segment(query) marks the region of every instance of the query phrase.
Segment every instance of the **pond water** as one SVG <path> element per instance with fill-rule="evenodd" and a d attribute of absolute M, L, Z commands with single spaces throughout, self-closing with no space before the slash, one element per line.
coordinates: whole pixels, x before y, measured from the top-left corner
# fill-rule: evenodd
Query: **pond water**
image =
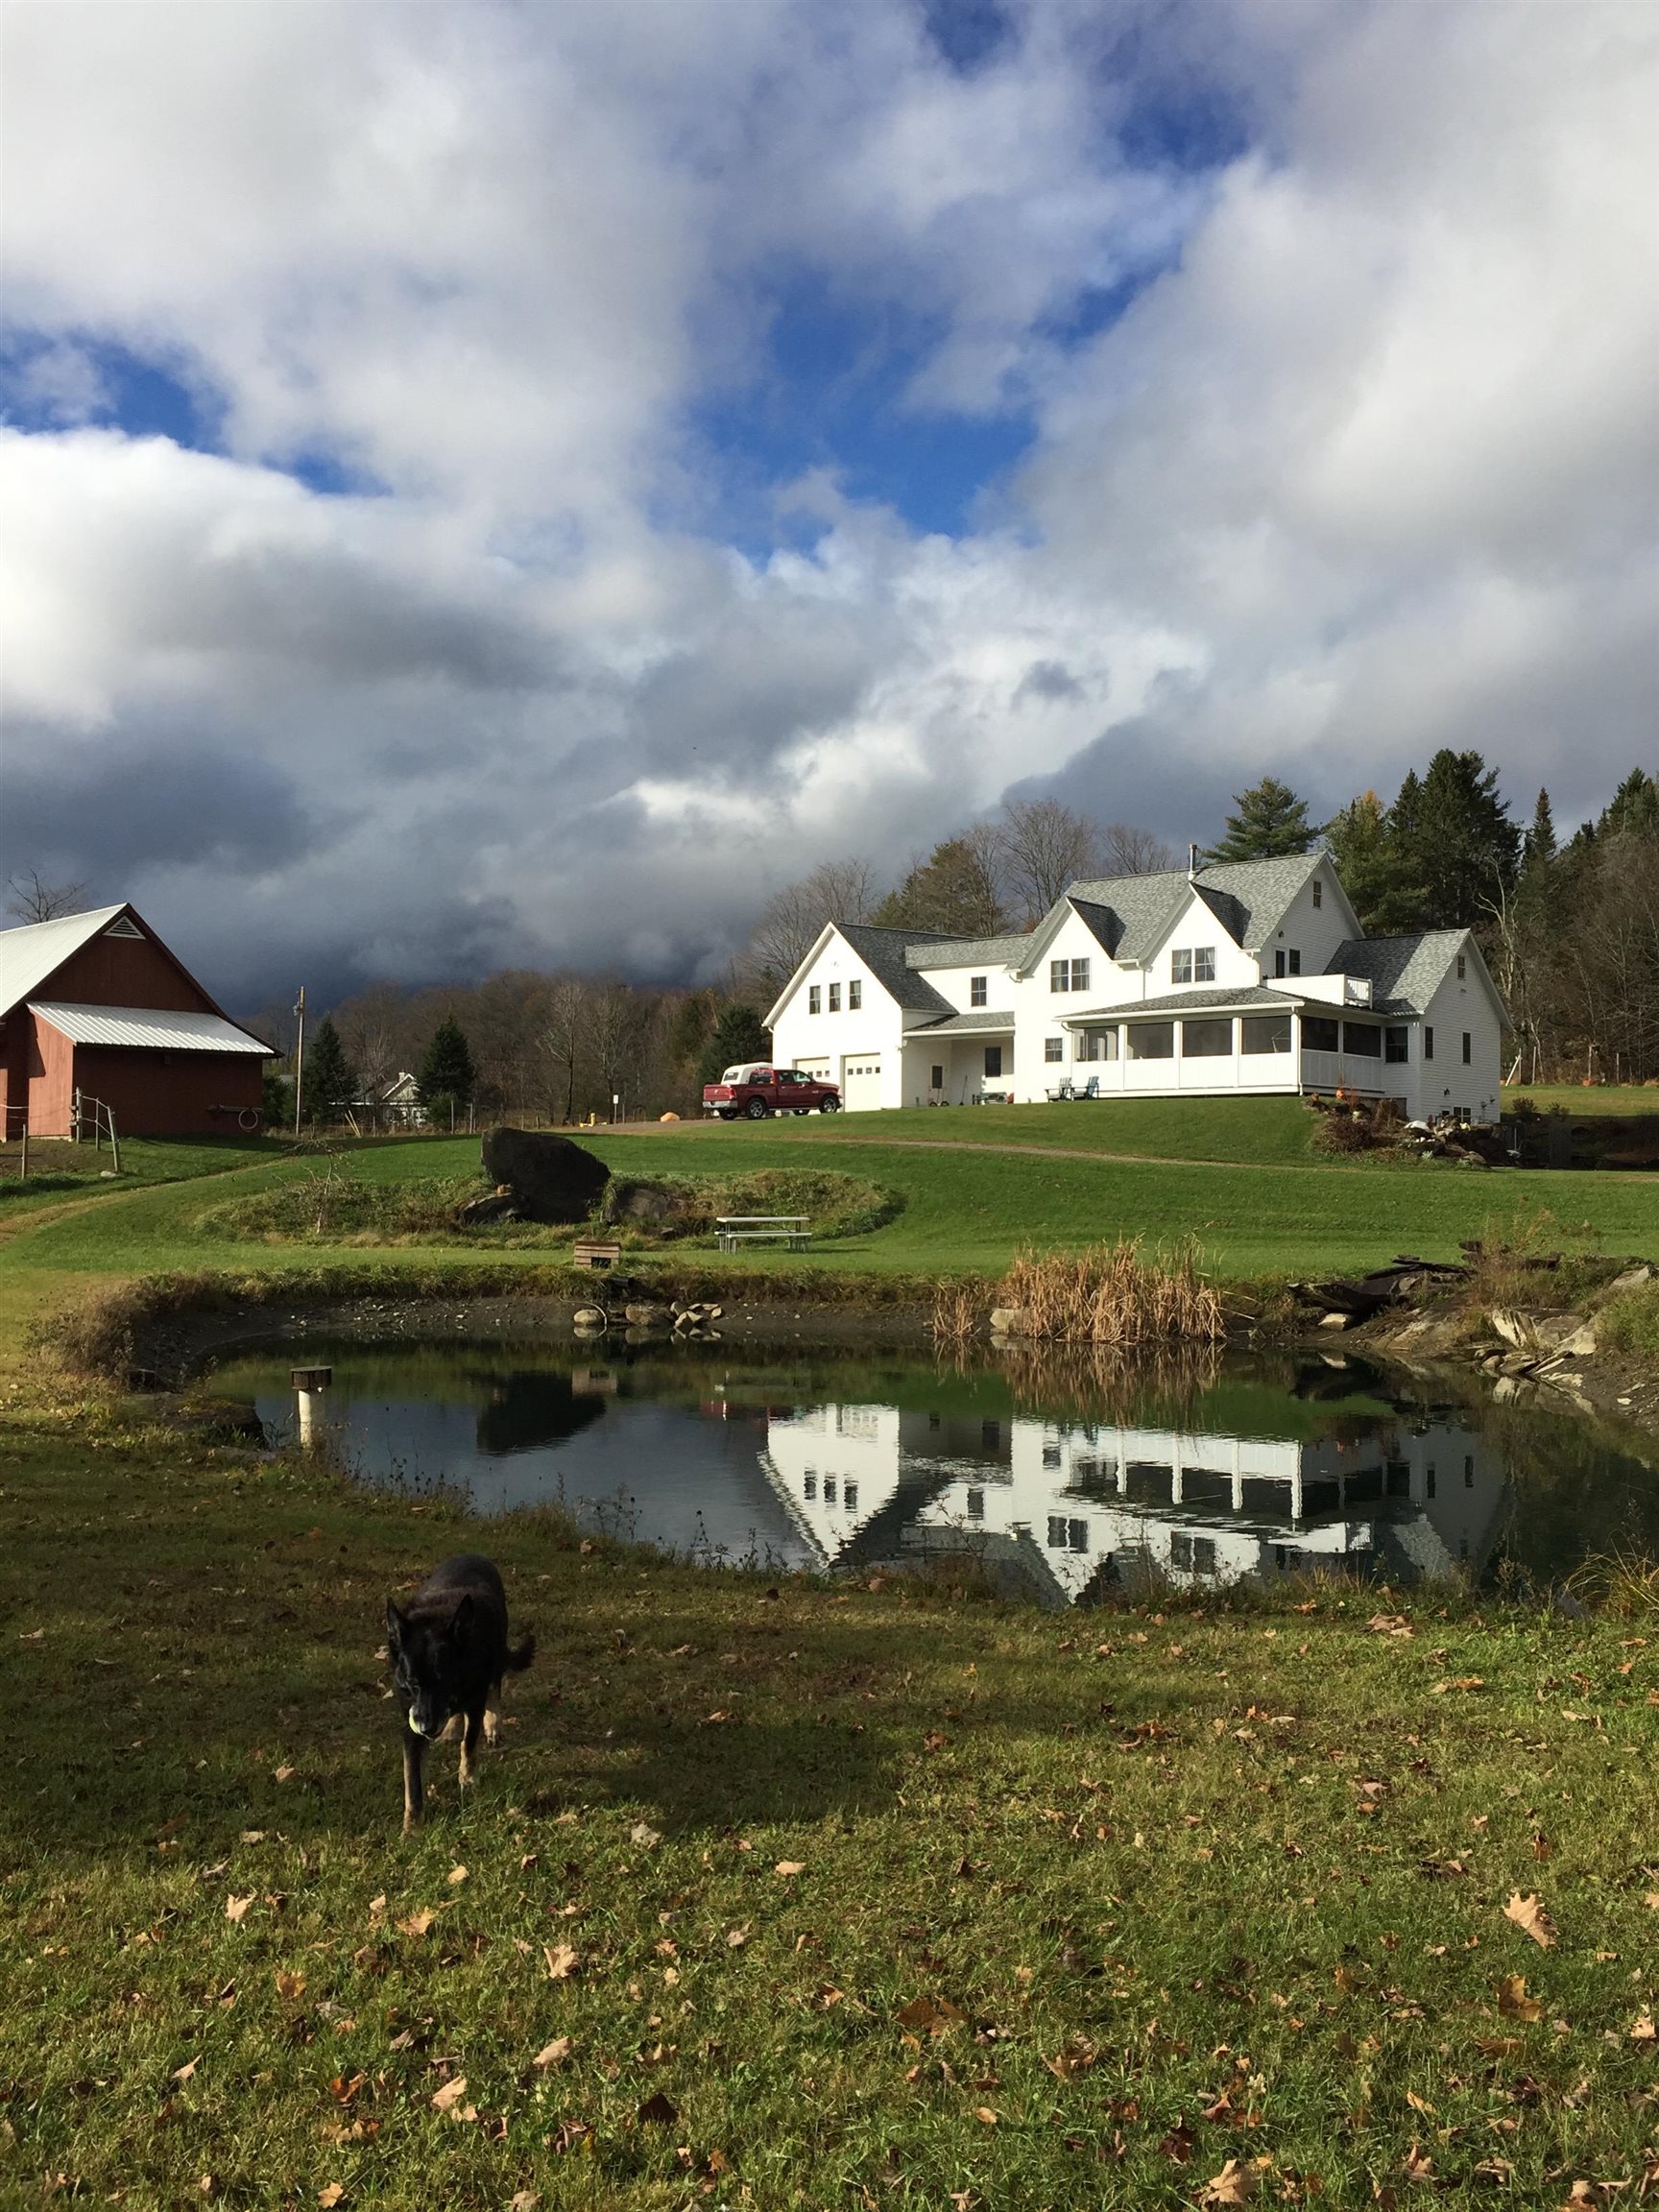
<path fill-rule="evenodd" d="M 290 1364 L 332 1364 L 325 1430 L 339 1461 L 366 1482 L 454 1491 L 483 1513 L 556 1505 L 591 1531 L 650 1543 L 700 1563 L 751 1563 L 770 1570 L 865 1571 L 938 1552 L 974 1555 L 1004 1585 L 1049 1606 L 1090 1601 L 1151 1568 L 1180 1587 L 1343 1568 L 1407 1584 L 1456 1575 L 1498 1589 L 1558 1585 L 1591 1552 L 1659 1557 L 1659 1473 L 1595 1441 L 1574 1416 L 1467 1395 L 1350 1358 L 1222 1359 L 1181 1366 L 1132 1367 L 1099 1356 L 974 1355 L 947 1362 L 904 1352 L 741 1345 L 333 1344 L 310 1334 L 221 1362 L 215 1387 L 253 1401 L 274 1438 L 295 1434 Z"/>

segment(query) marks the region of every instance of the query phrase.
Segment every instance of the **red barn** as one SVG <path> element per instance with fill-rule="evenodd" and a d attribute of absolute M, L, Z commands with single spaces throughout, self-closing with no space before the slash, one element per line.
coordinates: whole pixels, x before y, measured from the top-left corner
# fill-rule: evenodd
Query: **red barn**
<path fill-rule="evenodd" d="M 257 1126 L 264 1060 L 274 1056 L 270 1047 L 229 1020 L 128 903 L 0 931 L 0 1130 L 8 1137 L 63 1138 L 73 1134 L 77 1093 L 107 1106 L 121 1136 L 206 1135 Z"/>

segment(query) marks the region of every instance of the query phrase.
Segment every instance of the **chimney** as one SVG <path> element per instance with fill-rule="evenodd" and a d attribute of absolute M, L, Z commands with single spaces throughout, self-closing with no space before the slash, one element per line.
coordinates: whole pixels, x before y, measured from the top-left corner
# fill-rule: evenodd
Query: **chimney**
<path fill-rule="evenodd" d="M 1195 842 L 1190 844 L 1190 854 L 1189 876 L 1190 881 L 1195 879 L 1198 869 L 1198 860 L 1199 849 Z"/>

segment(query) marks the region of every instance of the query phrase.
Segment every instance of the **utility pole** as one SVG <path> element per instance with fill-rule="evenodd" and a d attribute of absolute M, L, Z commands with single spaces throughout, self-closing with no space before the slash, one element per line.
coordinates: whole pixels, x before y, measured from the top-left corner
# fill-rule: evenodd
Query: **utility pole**
<path fill-rule="evenodd" d="M 304 1036 L 305 994 L 303 984 L 299 991 L 294 1012 L 299 1022 L 296 1057 L 294 1134 L 297 1142 L 301 1137 L 301 1125 Z"/>

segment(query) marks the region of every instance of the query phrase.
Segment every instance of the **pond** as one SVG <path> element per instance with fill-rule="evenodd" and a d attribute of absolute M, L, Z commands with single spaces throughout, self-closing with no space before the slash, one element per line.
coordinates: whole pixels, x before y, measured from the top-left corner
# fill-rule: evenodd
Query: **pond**
<path fill-rule="evenodd" d="M 338 1461 L 365 1482 L 455 1493 L 482 1514 L 554 1505 L 590 1531 L 653 1544 L 697 1563 L 864 1573 L 941 1553 L 973 1556 L 1005 1588 L 1050 1606 L 1090 1602 L 1149 1572 L 1184 1588 L 1338 1569 L 1409 1584 L 1451 1577 L 1516 1591 L 1559 1585 L 1590 1553 L 1659 1557 L 1659 1474 L 1598 1441 L 1575 1417 L 1333 1356 L 1133 1366 L 1097 1355 L 934 1358 L 901 1351 L 718 1343 L 374 1346 L 307 1335 L 221 1362 L 214 1386 L 253 1401 L 274 1439 L 296 1433 L 290 1364 L 332 1364 L 324 1432 Z"/>

